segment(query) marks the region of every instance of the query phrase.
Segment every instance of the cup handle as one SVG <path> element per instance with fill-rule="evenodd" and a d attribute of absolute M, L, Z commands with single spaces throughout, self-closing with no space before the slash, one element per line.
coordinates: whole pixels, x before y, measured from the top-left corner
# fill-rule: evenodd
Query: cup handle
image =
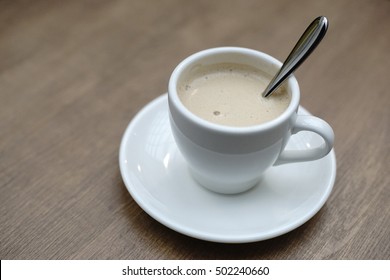
<path fill-rule="evenodd" d="M 328 123 L 321 119 L 313 116 L 307 115 L 298 115 L 296 121 L 292 130 L 292 134 L 296 134 L 300 131 L 310 131 L 315 133 L 319 135 L 324 139 L 324 143 L 320 147 L 311 148 L 303 150 L 286 150 L 282 151 L 274 165 L 279 165 L 287 163 L 307 161 L 316 160 L 321 158 L 325 156 L 332 150 L 334 142 L 334 134 L 333 130 Z"/>

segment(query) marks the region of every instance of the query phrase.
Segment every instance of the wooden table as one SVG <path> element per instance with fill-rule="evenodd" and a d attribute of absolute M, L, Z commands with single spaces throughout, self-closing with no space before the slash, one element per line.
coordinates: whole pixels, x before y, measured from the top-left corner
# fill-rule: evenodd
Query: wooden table
<path fill-rule="evenodd" d="M 390 253 L 390 130 L 390 96 L 389 91 L 390 51 L 390 2 L 385 0 L 331 1 L 260 1 L 256 0 L 218 1 L 131 1 L 0 1 L 0 259 L 390 259 Z M 336 136 L 337 177 L 332 194 L 323 208 L 307 223 L 287 234 L 265 241 L 247 244 L 220 244 L 190 238 L 165 227 L 146 214 L 130 196 L 121 178 L 118 162 L 119 145 L 126 126 L 143 106 L 166 91 L 168 78 L 175 66 L 188 55 L 206 48 L 230 45 L 259 49 L 283 60 L 310 21 L 319 15 L 326 15 L 331 23 L 328 33 L 321 45 L 296 73 L 302 91 L 302 105 L 331 124 Z"/>

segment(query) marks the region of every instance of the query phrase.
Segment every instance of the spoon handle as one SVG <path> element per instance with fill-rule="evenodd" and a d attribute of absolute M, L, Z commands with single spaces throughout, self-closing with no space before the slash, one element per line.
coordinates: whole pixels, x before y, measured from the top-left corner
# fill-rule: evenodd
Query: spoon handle
<path fill-rule="evenodd" d="M 274 90 L 278 88 L 285 79 L 307 58 L 317 46 L 320 42 L 324 36 L 327 30 L 328 26 L 328 21 L 326 17 L 320 16 L 313 21 L 307 28 L 300 38 L 291 52 L 283 64 L 281 68 L 271 81 L 263 93 L 263 97 L 269 96 Z"/>

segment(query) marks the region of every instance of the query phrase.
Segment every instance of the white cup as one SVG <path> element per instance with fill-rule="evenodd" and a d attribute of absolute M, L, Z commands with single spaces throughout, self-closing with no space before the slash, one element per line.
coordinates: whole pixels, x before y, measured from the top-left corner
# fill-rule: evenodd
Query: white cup
<path fill-rule="evenodd" d="M 286 82 L 286 90 L 292 95 L 289 106 L 280 116 L 266 123 L 247 127 L 233 127 L 220 125 L 206 121 L 189 111 L 182 103 L 178 95 L 178 83 L 181 77 L 196 67 L 204 65 L 219 63 L 236 63 L 253 66 L 274 76 L 283 63 L 264 53 L 250 49 L 234 47 L 220 47 L 206 50 L 193 54 L 181 62 L 173 72 L 169 81 L 168 93 L 170 122 L 173 135 L 179 149 L 186 161 L 195 180 L 205 187 L 218 193 L 229 194 L 239 193 L 247 190 L 254 186 L 261 178 L 262 174 L 273 165 L 315 160 L 319 159 L 327 155 L 333 147 L 334 135 L 332 128 L 323 120 L 313 116 L 297 115 L 300 99 L 300 92 L 297 80 L 292 74 Z M 321 146 L 302 150 L 284 150 L 291 135 L 300 131 L 309 131 L 319 134 L 325 142 Z"/>

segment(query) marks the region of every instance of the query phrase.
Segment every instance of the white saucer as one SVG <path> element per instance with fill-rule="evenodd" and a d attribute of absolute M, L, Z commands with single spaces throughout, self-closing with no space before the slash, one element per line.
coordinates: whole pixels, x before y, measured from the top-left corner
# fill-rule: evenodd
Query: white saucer
<path fill-rule="evenodd" d="M 284 165 L 270 168 L 265 174 L 261 182 L 251 190 L 237 195 L 223 195 L 211 192 L 196 183 L 190 175 L 185 162 L 175 144 L 170 128 L 168 113 L 167 95 L 165 94 L 152 101 L 139 112 L 127 127 L 120 146 L 119 161 L 122 177 L 129 192 L 142 209 L 159 222 L 176 231 L 189 236 L 209 241 L 231 243 L 241 243 L 259 241 L 282 235 L 302 225 L 317 213 L 329 197 L 334 184 L 336 173 L 336 163 L 334 151 L 317 161 Z M 320 145 L 322 139 L 314 133 L 301 132 L 291 138 L 289 144 L 289 148 L 296 148 Z M 300 107 L 300 114 L 310 114 L 305 110 Z"/>

